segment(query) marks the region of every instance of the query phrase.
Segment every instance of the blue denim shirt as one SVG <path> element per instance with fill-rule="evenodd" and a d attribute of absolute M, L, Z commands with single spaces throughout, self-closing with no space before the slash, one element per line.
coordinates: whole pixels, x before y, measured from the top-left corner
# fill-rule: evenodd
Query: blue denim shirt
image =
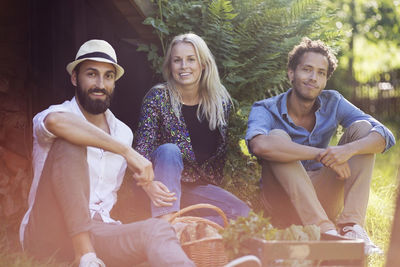
<path fill-rule="evenodd" d="M 290 117 L 287 110 L 287 97 L 291 90 L 290 88 L 288 91 L 277 96 L 259 101 L 254 103 L 249 116 L 247 133 L 246 134 L 246 143 L 254 137 L 261 134 L 266 135 L 273 129 L 281 129 L 287 132 L 295 143 L 320 148 L 326 148 L 330 141 L 338 126 L 341 125 L 346 128 L 356 121 L 363 120 L 370 122 L 373 127 L 370 131 L 375 131 L 382 135 L 386 142 L 385 151 L 395 144 L 395 139 L 391 131 L 371 116 L 366 114 L 348 101 L 338 92 L 333 90 L 323 90 L 316 100 L 318 107 L 315 113 L 316 121 L 314 128 L 311 132 L 300 126 L 296 126 Z M 322 164 L 313 160 L 306 160 L 302 162 L 306 170 L 315 170 L 321 168 Z"/>

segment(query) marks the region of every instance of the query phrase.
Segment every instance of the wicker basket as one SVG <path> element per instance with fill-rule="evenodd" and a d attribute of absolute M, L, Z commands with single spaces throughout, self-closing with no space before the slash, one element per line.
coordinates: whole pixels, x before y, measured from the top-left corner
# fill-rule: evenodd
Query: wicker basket
<path fill-rule="evenodd" d="M 218 267 L 223 266 L 227 263 L 227 259 L 222 239 L 222 237 L 215 237 L 213 238 L 204 238 L 197 240 L 182 243 L 181 245 L 183 249 L 190 259 L 195 263 L 197 267 Z M 172 225 L 179 222 L 187 223 L 198 222 L 203 222 L 212 227 L 218 230 L 223 229 L 220 225 L 209 220 L 200 217 L 186 216 L 180 216 L 183 214 L 192 210 L 206 208 L 214 210 L 223 218 L 224 224 L 226 227 L 228 223 L 226 216 L 223 211 L 217 207 L 210 204 L 198 204 L 189 206 L 179 211 L 171 217 L 170 221 Z"/>

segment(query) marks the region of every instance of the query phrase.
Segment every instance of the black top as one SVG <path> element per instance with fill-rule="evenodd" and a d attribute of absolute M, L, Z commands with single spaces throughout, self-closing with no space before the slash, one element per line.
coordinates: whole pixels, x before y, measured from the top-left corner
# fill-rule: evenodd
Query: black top
<path fill-rule="evenodd" d="M 209 158 L 215 153 L 218 146 L 219 133 L 218 129 L 212 130 L 209 129 L 209 121 L 205 118 L 200 122 L 197 117 L 196 113 L 197 111 L 198 105 L 190 106 L 182 105 L 182 113 L 184 117 L 189 133 L 193 150 L 196 158 L 197 163 L 201 164 Z"/>

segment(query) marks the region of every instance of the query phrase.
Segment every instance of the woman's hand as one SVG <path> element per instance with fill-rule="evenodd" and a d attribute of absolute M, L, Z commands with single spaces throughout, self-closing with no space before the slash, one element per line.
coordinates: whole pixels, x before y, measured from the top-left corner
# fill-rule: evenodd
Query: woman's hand
<path fill-rule="evenodd" d="M 152 182 L 142 185 L 143 188 L 151 200 L 153 204 L 157 207 L 168 206 L 172 206 L 173 204 L 172 202 L 176 201 L 177 199 L 174 192 L 170 192 L 168 188 L 162 182 L 158 181 L 152 181 Z"/>

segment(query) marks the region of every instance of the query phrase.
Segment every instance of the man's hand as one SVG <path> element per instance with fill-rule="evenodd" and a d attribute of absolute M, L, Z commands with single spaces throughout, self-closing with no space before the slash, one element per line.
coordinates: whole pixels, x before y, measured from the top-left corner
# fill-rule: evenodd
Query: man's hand
<path fill-rule="evenodd" d="M 134 179 L 136 180 L 138 185 L 142 186 L 150 183 L 153 181 L 154 177 L 153 167 L 151 162 L 147 159 L 131 148 L 130 149 L 128 154 L 129 155 L 125 157 L 128 165 L 129 169 L 132 170 Z"/>
<path fill-rule="evenodd" d="M 354 154 L 349 147 L 345 145 L 335 146 L 329 147 L 323 151 L 317 156 L 316 160 L 321 162 L 324 166 L 328 167 L 333 170 L 338 174 L 337 179 L 341 179 L 341 180 L 349 178 L 351 174 L 351 171 L 349 166 L 348 161 Z"/>
<path fill-rule="evenodd" d="M 333 169 L 337 174 L 337 179 L 342 180 L 349 178 L 351 174 L 351 171 L 348 163 L 346 162 L 344 163 L 335 165 L 332 167 L 329 168 Z"/>
<path fill-rule="evenodd" d="M 153 203 L 156 207 L 168 206 L 172 206 L 173 204 L 172 202 L 176 201 L 175 193 L 169 191 L 169 189 L 162 182 L 158 181 L 153 181 L 151 182 L 146 184 L 142 186 L 144 190 L 147 194 Z"/>
<path fill-rule="evenodd" d="M 332 168 L 335 166 L 340 165 L 348 161 L 354 154 L 353 152 L 348 145 L 342 145 L 340 146 L 334 146 L 326 148 L 326 149 L 317 156 L 317 161 L 319 161 L 326 166 Z"/>

